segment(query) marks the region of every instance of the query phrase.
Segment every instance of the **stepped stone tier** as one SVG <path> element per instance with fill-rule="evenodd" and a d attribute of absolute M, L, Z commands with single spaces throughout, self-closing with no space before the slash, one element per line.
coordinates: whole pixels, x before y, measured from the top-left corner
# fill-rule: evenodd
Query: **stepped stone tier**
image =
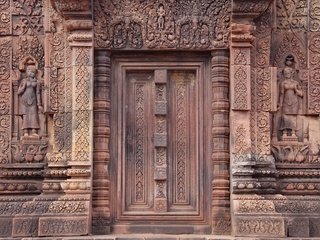
<path fill-rule="evenodd" d="M 320 238 L 320 1 L 315 0 L 57 0 L 0 0 L 0 238 L 51 239 L 242 239 Z"/>

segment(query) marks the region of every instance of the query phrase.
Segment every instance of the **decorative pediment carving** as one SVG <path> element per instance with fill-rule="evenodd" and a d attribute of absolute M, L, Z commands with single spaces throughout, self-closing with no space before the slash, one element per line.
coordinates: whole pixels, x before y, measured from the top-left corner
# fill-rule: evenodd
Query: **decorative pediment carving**
<path fill-rule="evenodd" d="M 224 48 L 228 47 L 230 21 L 231 19 L 231 0 L 207 0 L 196 1 L 192 0 L 184 1 L 170 1 L 166 0 L 158 1 L 141 1 L 133 0 L 111 1 L 95 0 L 94 20 L 96 45 L 99 47 L 115 49 L 131 48 L 136 49 L 146 48 L 151 49 L 201 49 Z"/>

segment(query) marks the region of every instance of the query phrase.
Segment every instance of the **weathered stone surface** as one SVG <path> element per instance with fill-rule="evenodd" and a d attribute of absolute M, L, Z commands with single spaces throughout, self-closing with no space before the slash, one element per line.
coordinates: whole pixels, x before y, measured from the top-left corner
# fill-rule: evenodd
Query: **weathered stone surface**
<path fill-rule="evenodd" d="M 280 237 L 285 237 L 286 235 L 285 223 L 283 218 L 269 217 L 236 217 L 235 220 L 235 234 L 239 236 L 262 236 L 267 237 L 265 236 Z"/>
<path fill-rule="evenodd" d="M 13 231 L 12 235 L 15 237 L 38 236 L 38 227 L 39 219 L 34 217 L 27 217 L 25 218 L 14 218 L 13 221 Z"/>
<path fill-rule="evenodd" d="M 85 235 L 89 233 L 88 218 L 86 217 L 58 217 L 60 218 L 54 217 L 43 217 L 39 218 L 39 236 L 58 236 L 77 235 Z"/>
<path fill-rule="evenodd" d="M 0 236 L 3 237 L 7 237 L 11 236 L 12 232 L 12 218 L 0 218 Z"/>
<path fill-rule="evenodd" d="M 310 233 L 309 219 L 307 218 L 300 218 L 296 217 L 298 218 L 293 218 L 288 220 L 288 236 L 291 237 L 308 237 Z"/>

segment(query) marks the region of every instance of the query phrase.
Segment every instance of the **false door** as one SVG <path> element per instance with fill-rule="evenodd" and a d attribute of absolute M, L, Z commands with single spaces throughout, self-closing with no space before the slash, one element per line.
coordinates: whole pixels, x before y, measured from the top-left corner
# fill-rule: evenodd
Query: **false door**
<path fill-rule="evenodd" d="M 114 139 L 117 139 L 115 149 L 116 186 L 113 191 L 117 193 L 113 203 L 116 207 L 114 211 L 115 224 L 120 223 L 136 223 L 145 222 L 163 224 L 182 223 L 203 224 L 207 223 L 208 207 L 208 200 L 206 196 L 210 196 L 208 184 L 208 165 L 206 161 L 207 137 L 205 126 L 207 122 L 206 117 L 211 114 L 204 114 L 204 110 L 208 97 L 206 93 L 207 86 L 206 61 L 165 62 L 161 61 L 120 61 L 115 61 L 114 86 L 113 90 L 115 103 L 114 108 L 115 115 L 114 122 L 117 126 L 117 130 L 114 134 Z"/>

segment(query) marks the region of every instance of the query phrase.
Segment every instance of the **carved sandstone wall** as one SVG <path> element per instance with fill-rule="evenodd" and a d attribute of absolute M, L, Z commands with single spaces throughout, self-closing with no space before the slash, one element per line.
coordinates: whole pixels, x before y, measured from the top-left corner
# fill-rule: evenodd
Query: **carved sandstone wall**
<path fill-rule="evenodd" d="M 74 22 L 71 17 L 66 21 L 65 11 L 85 11 L 88 5 L 81 3 L 77 5 L 77 9 L 72 9 L 74 4 L 64 6 L 57 1 L 53 7 L 50 1 L 39 1 L 5 0 L 0 3 L 1 13 L 1 82 L 1 94 L 0 135 L 1 183 L 0 212 L 1 218 L 0 237 L 76 235 L 88 234 L 90 230 L 92 153 L 92 138 L 93 90 L 91 86 L 93 82 L 93 55 L 92 32 L 86 21 L 89 14 Z"/>
<path fill-rule="evenodd" d="M 143 52 L 161 51 L 170 54 L 177 50 L 189 54 L 203 52 L 208 55 L 209 77 L 205 80 L 209 87 L 206 114 L 208 134 L 205 147 L 208 165 L 208 188 L 202 191 L 208 195 L 209 202 L 204 209 L 209 211 L 210 234 L 263 237 L 320 237 L 320 212 L 319 113 L 320 94 L 319 73 L 320 5 L 317 0 L 218 0 L 152 1 L 130 0 L 114 1 L 110 0 L 2 0 L 0 7 L 0 237 L 63 236 L 97 234 L 110 234 L 117 206 L 112 205 L 112 187 L 110 167 L 116 161 L 112 142 L 118 139 L 114 134 L 117 128 L 112 117 L 113 95 L 113 53 L 122 52 L 134 55 L 133 50 Z M 158 178 L 158 182 L 167 182 L 167 178 Z M 161 113 L 156 117 L 165 118 L 166 114 Z"/>
<path fill-rule="evenodd" d="M 260 5 L 253 1 L 234 1 L 240 3 L 247 2 L 247 10 L 234 11 L 234 21 L 246 25 L 234 25 L 232 39 L 237 36 L 238 32 L 247 33 L 248 38 L 242 37 L 240 41 L 252 43 L 238 49 L 239 44 L 233 42 L 231 72 L 233 80 L 233 85 L 231 91 L 232 103 L 231 122 L 232 153 L 232 181 L 234 210 L 233 223 L 234 234 L 238 236 L 313 237 L 319 237 L 319 213 L 317 209 L 319 200 L 319 143 L 319 111 L 317 107 L 319 99 L 317 71 L 318 67 L 316 44 L 319 30 L 319 3 L 315 1 L 288 1 L 276 0 L 265 4 L 264 9 L 260 14 L 253 16 L 254 8 Z"/>

